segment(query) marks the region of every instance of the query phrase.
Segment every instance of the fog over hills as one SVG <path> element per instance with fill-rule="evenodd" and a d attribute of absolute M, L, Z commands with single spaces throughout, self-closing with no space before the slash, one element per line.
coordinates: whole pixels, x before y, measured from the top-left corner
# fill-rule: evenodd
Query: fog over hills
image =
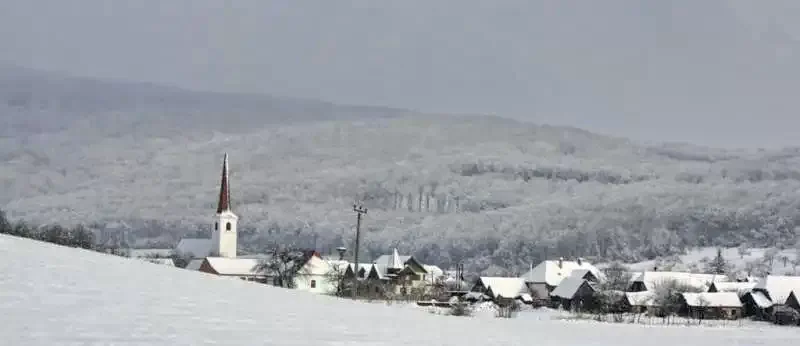
<path fill-rule="evenodd" d="M 364 256 L 373 257 L 395 246 L 445 267 L 461 260 L 473 271 L 499 272 L 499 266 L 516 271 L 545 256 L 561 255 L 637 260 L 679 252 L 690 246 L 733 245 L 746 241 L 756 246 L 793 245 L 800 229 L 800 151 L 793 148 L 774 150 L 723 150 L 683 144 L 648 144 L 594 134 L 580 129 L 532 124 L 498 117 L 425 114 L 396 109 L 336 105 L 324 102 L 253 95 L 195 92 L 148 84 L 79 78 L 5 65 L 0 71 L 0 206 L 13 218 L 38 223 L 85 223 L 101 229 L 132 229 L 168 244 L 187 232 L 208 230 L 217 192 L 222 154 L 230 153 L 234 210 L 240 215 L 247 249 L 276 241 L 326 249 L 351 243 L 355 218 L 351 210 L 353 201 L 361 201 L 370 209 L 364 224 Z"/>
<path fill-rule="evenodd" d="M 508 0 L 496 2 L 469 0 L 412 0 L 384 2 L 361 0 L 326 1 L 244 0 L 225 2 L 214 0 L 131 1 L 82 0 L 79 6 L 62 0 L 5 0 L 0 3 L 0 61 L 94 77 L 139 80 L 212 91 L 249 92 L 314 98 L 349 104 L 386 105 L 434 112 L 495 114 L 533 122 L 577 126 L 589 130 L 642 140 L 681 141 L 728 147 L 771 147 L 799 145 L 796 89 L 800 89 L 800 3 L 794 0 L 677 0 L 667 1 L 611 0 L 591 2 L 536 0 Z"/>

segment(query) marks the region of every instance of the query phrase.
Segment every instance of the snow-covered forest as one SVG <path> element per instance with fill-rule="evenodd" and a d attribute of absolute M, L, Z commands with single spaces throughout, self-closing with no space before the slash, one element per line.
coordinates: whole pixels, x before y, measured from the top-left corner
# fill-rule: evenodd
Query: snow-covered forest
<path fill-rule="evenodd" d="M 215 205 L 223 152 L 230 154 L 233 207 L 239 215 L 245 249 L 275 242 L 317 247 L 324 251 L 353 242 L 355 218 L 351 205 L 357 200 L 369 208 L 363 227 L 364 256 L 375 257 L 393 247 L 444 267 L 463 260 L 469 271 L 521 270 L 547 256 L 576 256 L 637 261 L 677 253 L 694 246 L 736 246 L 744 242 L 754 247 L 794 246 L 800 225 L 800 150 L 722 150 L 682 144 L 639 143 L 595 134 L 578 129 L 524 123 L 491 116 L 448 116 L 372 107 L 343 106 L 314 101 L 281 99 L 266 96 L 198 93 L 150 85 L 82 79 L 6 66 L 0 69 L 0 206 L 12 218 L 37 223 L 85 224 L 106 234 L 125 231 L 131 242 L 171 244 L 184 234 L 207 231 Z"/>

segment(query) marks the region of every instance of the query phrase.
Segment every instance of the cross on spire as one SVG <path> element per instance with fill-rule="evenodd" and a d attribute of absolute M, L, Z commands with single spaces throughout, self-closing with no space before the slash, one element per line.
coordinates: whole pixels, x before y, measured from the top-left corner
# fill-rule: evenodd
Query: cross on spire
<path fill-rule="evenodd" d="M 225 211 L 230 211 L 230 195 L 229 184 L 228 161 L 228 156 L 225 152 L 224 158 L 220 190 L 218 206 L 217 213 L 219 214 Z"/>

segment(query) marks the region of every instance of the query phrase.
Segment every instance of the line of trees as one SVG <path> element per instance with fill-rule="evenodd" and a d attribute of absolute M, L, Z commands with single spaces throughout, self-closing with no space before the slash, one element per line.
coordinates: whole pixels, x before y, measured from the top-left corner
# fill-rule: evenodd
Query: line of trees
<path fill-rule="evenodd" d="M 43 241 L 60 245 L 88 249 L 95 249 L 95 237 L 93 233 L 82 225 L 69 228 L 58 225 L 48 225 L 33 227 L 22 221 L 12 223 L 7 217 L 4 211 L 0 210 L 0 234 L 4 234 Z"/>

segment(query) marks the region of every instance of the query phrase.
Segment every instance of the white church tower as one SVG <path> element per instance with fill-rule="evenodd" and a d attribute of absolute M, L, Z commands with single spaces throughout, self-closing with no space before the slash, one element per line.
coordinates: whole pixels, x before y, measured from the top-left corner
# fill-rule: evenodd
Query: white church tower
<path fill-rule="evenodd" d="M 237 225 L 238 217 L 232 212 L 230 202 L 229 172 L 228 165 L 228 156 L 226 152 L 224 158 L 219 199 L 217 211 L 214 220 L 214 226 L 211 238 L 211 250 L 214 256 L 233 258 L 237 257 Z"/>

